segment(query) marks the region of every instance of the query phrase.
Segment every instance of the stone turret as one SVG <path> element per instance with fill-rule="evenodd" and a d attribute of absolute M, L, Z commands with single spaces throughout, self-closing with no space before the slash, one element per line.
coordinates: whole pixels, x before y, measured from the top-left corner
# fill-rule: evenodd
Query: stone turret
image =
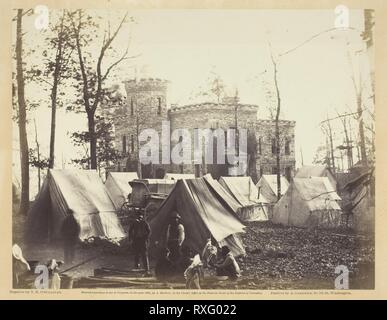
<path fill-rule="evenodd" d="M 168 81 L 160 79 L 148 78 L 136 80 L 132 79 L 124 81 L 127 99 L 124 116 L 115 121 L 115 140 L 117 149 L 121 154 L 124 169 L 130 171 L 137 171 L 137 133 L 150 128 L 156 130 L 160 136 L 161 132 L 162 122 L 168 119 L 167 97 Z"/>
<path fill-rule="evenodd" d="M 138 111 L 139 116 L 146 116 L 150 124 L 159 122 L 161 118 L 165 119 L 167 115 L 167 97 L 168 81 L 159 79 L 147 78 L 149 79 L 141 79 L 137 81 L 132 79 L 124 82 L 127 96 L 128 115 L 133 118 Z"/>

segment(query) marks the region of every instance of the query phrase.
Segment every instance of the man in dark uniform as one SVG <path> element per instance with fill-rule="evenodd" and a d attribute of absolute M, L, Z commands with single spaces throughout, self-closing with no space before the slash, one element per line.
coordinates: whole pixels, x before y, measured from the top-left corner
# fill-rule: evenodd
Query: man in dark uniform
<path fill-rule="evenodd" d="M 138 269 L 140 268 L 140 258 L 141 258 L 145 271 L 149 272 L 148 246 L 148 244 L 151 230 L 149 224 L 145 221 L 143 213 L 139 213 L 136 219 L 131 225 L 129 229 L 129 239 L 132 243 L 132 247 L 134 254 L 134 260 L 135 268 Z"/>
<path fill-rule="evenodd" d="M 75 248 L 79 240 L 80 231 L 80 227 L 78 223 L 75 219 L 73 210 L 69 209 L 67 212 L 68 215 L 62 224 L 61 231 L 62 236 L 63 240 L 64 250 L 64 260 L 66 264 L 71 264 L 74 262 L 75 254 Z"/>
<path fill-rule="evenodd" d="M 185 239 L 185 230 L 183 225 L 181 222 L 181 217 L 177 212 L 173 212 L 170 224 L 168 225 L 167 232 L 167 246 L 170 251 L 170 257 L 171 261 L 176 262 L 178 261 L 181 255 L 181 247 Z"/>

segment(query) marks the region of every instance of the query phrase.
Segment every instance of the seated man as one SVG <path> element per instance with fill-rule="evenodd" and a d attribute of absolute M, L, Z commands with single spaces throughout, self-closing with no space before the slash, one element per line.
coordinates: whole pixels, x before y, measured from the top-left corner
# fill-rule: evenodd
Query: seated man
<path fill-rule="evenodd" d="M 222 261 L 219 263 L 214 264 L 216 268 L 216 272 L 218 276 L 228 276 L 230 279 L 235 280 L 241 275 L 240 273 L 240 269 L 238 264 L 230 250 L 227 246 L 225 246 L 221 248 Z"/>

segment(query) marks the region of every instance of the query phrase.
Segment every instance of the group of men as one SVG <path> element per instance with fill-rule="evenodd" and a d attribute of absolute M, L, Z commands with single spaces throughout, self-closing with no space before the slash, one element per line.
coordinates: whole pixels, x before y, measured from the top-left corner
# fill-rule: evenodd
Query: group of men
<path fill-rule="evenodd" d="M 156 277 L 163 279 L 177 277 L 184 275 L 187 279 L 187 274 L 192 274 L 192 278 L 197 278 L 203 274 L 199 267 L 203 265 L 196 262 L 195 258 L 199 257 L 203 260 L 206 267 L 215 268 L 217 276 L 226 276 L 231 279 L 237 279 L 240 275 L 240 269 L 238 264 L 230 249 L 226 246 L 221 247 L 219 251 L 217 247 L 213 244 L 213 240 L 209 238 L 200 255 L 194 252 L 188 246 L 184 245 L 185 235 L 185 228 L 180 215 L 176 212 L 172 212 L 166 233 L 166 247 L 159 248 L 159 256 L 155 268 Z M 139 213 L 134 221 L 131 225 L 128 232 L 134 255 L 135 268 L 140 268 L 140 258 L 142 261 L 143 267 L 148 274 L 150 270 L 149 268 L 148 247 L 151 230 L 142 213 Z M 195 266 L 195 268 L 188 268 L 191 266 Z"/>
<path fill-rule="evenodd" d="M 160 279 L 164 279 L 182 276 L 198 280 L 203 274 L 201 268 L 203 260 L 205 268 L 215 268 L 217 276 L 227 276 L 231 279 L 237 279 L 240 275 L 240 269 L 237 262 L 230 249 L 226 246 L 219 248 L 213 244 L 213 239 L 209 238 L 201 253 L 193 252 L 189 246 L 185 245 L 185 228 L 181 217 L 178 212 L 172 212 L 166 231 L 165 247 L 159 247 L 159 256 L 155 266 L 155 275 Z M 149 257 L 148 253 L 151 231 L 151 229 L 145 218 L 144 213 L 140 212 L 135 214 L 135 217 L 130 225 L 128 232 L 128 237 L 134 257 L 134 269 L 140 269 L 141 264 L 147 275 L 150 275 Z M 68 210 L 68 215 L 62 226 L 62 235 L 64 242 L 64 255 L 65 263 L 72 263 L 74 259 L 75 248 L 76 244 L 79 240 L 80 230 L 79 226 L 73 215 L 72 210 Z"/>
<path fill-rule="evenodd" d="M 149 225 L 145 219 L 144 214 L 141 212 L 137 214 L 135 219 L 131 224 L 129 228 L 128 235 L 129 242 L 131 243 L 134 256 L 134 264 L 136 269 L 140 269 L 140 261 L 142 259 L 143 267 L 148 274 L 150 270 L 149 265 L 148 249 L 151 230 Z M 168 255 L 171 260 L 176 262 L 180 259 L 182 252 L 182 245 L 185 239 L 185 230 L 183 225 L 181 222 L 181 218 L 179 214 L 175 213 L 171 216 L 171 220 L 167 228 L 166 240 Z"/>

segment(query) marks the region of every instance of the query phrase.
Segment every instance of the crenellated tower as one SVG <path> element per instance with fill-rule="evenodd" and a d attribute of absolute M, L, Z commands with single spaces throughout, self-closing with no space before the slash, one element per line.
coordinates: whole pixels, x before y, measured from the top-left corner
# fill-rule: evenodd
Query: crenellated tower
<path fill-rule="evenodd" d="M 168 81 L 160 79 L 148 78 L 139 80 L 131 79 L 124 82 L 127 99 L 123 117 L 115 123 L 115 137 L 116 147 L 122 156 L 121 167 L 125 170 L 136 171 L 137 161 L 137 135 L 142 131 L 150 128 L 155 130 L 161 135 L 162 121 L 167 120 L 168 116 L 167 99 Z"/>

